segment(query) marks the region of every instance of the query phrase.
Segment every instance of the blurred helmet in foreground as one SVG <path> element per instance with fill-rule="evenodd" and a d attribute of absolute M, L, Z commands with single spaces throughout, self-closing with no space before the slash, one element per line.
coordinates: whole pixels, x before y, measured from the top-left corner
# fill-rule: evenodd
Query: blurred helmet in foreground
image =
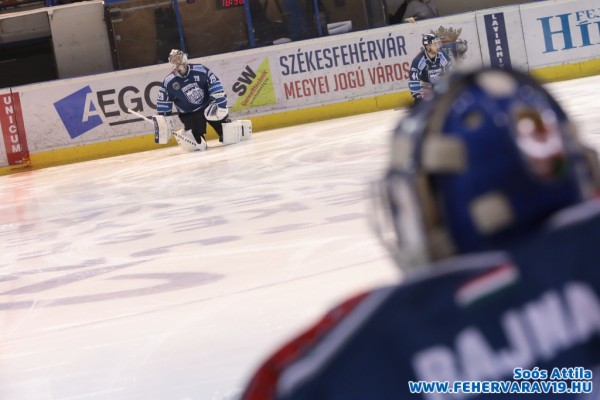
<path fill-rule="evenodd" d="M 397 127 L 392 139 L 390 166 L 379 187 L 380 199 L 378 233 L 402 267 L 422 265 L 451 255 L 508 248 L 537 230 L 550 215 L 566 207 L 582 202 L 597 193 L 599 172 L 597 154 L 586 147 L 576 138 L 575 130 L 561 107 L 542 86 L 527 76 L 511 71 L 487 69 L 480 71 L 454 76 L 443 84 L 433 100 L 412 109 Z"/>

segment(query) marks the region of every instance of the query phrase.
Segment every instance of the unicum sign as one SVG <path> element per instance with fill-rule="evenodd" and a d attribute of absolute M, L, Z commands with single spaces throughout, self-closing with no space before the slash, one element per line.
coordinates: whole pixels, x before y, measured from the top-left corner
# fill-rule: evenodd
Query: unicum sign
<path fill-rule="evenodd" d="M 545 47 L 544 53 L 550 53 L 564 50 L 568 50 L 587 46 L 591 46 L 600 44 L 600 8 L 583 10 L 546 17 L 538 18 L 541 23 L 543 31 Z"/>
<path fill-rule="evenodd" d="M 8 165 L 29 165 L 29 153 L 21 109 L 19 93 L 14 92 L 2 95 L 0 95 L 0 134 L 3 138 Z"/>

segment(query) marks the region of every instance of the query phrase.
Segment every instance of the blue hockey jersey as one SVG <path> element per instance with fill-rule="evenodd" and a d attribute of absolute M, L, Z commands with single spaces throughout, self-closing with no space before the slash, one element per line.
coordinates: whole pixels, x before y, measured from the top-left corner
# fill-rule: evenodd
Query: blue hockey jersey
<path fill-rule="evenodd" d="M 445 75 L 452 71 L 453 65 L 449 56 L 441 48 L 434 59 L 430 58 L 425 50 L 423 50 L 413 59 L 410 70 L 408 86 L 413 98 L 422 98 L 422 81 L 433 86 Z"/>
<path fill-rule="evenodd" d="M 242 399 L 321 400 L 469 399 L 590 398 L 585 392 L 598 384 L 600 355 L 600 202 L 592 202 L 561 212 L 543 233 L 511 251 L 465 255 L 449 259 L 399 285 L 378 289 L 350 300 L 332 311 L 317 324 L 282 348 L 263 364 L 247 387 Z M 453 394 L 425 393 L 425 384 L 437 381 L 442 384 L 436 390 L 454 390 Z M 497 391 L 492 395 L 480 392 L 486 389 Z"/>
<path fill-rule="evenodd" d="M 188 72 L 183 77 L 173 72 L 166 76 L 159 90 L 157 101 L 157 110 L 159 114 L 167 115 L 172 112 L 173 103 L 179 113 L 189 113 L 206 108 L 212 102 L 216 102 L 219 107 L 227 107 L 227 98 L 222 85 L 219 79 L 213 72 L 203 65 L 199 64 L 189 64 Z"/>

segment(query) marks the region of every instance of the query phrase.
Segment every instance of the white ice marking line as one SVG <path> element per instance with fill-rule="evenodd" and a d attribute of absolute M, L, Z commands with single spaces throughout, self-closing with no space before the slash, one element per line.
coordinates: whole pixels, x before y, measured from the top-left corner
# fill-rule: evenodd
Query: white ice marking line
<path fill-rule="evenodd" d="M 62 363 L 49 364 L 37 367 L 27 369 L 25 372 L 31 372 L 41 370 L 58 367 L 61 366 L 69 364 L 68 362 L 60 362 Z"/>
<path fill-rule="evenodd" d="M 6 335 L 9 339 L 13 334 L 28 318 L 30 316 L 38 301 L 39 300 L 35 299 L 30 307 L 27 312 L 15 326 L 9 330 L 8 334 Z"/>
<path fill-rule="evenodd" d="M 18 358 L 22 357 L 26 357 L 34 355 L 38 355 L 42 353 L 47 353 L 55 351 L 55 349 L 51 348 L 47 348 L 47 349 L 36 351 L 21 353 L 16 354 L 0 355 L 0 360 L 6 360 Z"/>
<path fill-rule="evenodd" d="M 95 391 L 79 395 L 68 397 L 62 397 L 59 399 L 64 400 L 74 400 L 90 398 L 96 399 L 97 397 L 101 395 L 114 394 L 119 392 L 123 392 L 127 389 L 123 388 L 115 388 L 113 389 L 103 390 L 99 391 Z M 105 398 L 109 398 L 111 397 L 107 397 Z"/>
<path fill-rule="evenodd" d="M 118 340 L 104 343 L 96 345 L 84 346 L 80 347 L 80 349 L 85 350 L 87 350 L 99 348 L 110 346 L 112 346 L 116 344 L 132 343 L 139 343 L 140 339 L 138 337 L 126 340 Z"/>
<path fill-rule="evenodd" d="M 80 322 L 69 324 L 64 324 L 42 329 L 39 331 L 50 332 L 63 330 L 67 330 L 73 328 L 78 328 L 86 326 L 97 326 L 100 324 L 115 320 L 138 316 L 144 314 L 146 314 L 150 311 L 143 311 L 122 314 L 105 318 L 91 320 L 84 322 Z"/>
<path fill-rule="evenodd" d="M 112 371 L 112 378 L 109 378 L 109 387 L 111 388 L 115 386 L 118 380 L 122 380 L 123 372 L 129 369 L 136 371 L 128 374 L 130 380 L 137 381 L 137 376 L 143 365 L 145 365 L 150 356 L 158 350 L 165 342 L 168 339 L 174 335 L 181 332 L 182 329 L 201 317 L 200 315 L 193 315 L 188 318 L 181 321 L 173 328 L 169 331 L 161 334 L 149 344 L 144 347 L 130 356 L 129 359 L 125 359 L 123 363 Z"/>

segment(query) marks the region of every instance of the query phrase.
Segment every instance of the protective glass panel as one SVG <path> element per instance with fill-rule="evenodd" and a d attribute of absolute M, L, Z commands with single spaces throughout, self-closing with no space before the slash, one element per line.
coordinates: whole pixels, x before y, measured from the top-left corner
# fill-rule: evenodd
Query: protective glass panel
<path fill-rule="evenodd" d="M 170 50 L 174 48 L 186 50 L 190 59 L 248 49 L 385 26 L 385 8 L 382 0 L 195 0 L 158 2 L 154 0 L 134 0 L 132 1 L 106 2 L 107 22 L 111 37 L 116 70 L 165 63 Z"/>

